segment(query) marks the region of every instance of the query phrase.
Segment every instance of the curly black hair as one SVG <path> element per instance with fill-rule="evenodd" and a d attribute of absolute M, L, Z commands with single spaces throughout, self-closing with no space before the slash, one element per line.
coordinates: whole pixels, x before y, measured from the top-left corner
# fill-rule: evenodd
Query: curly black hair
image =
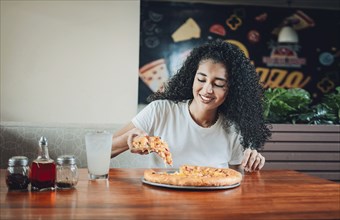
<path fill-rule="evenodd" d="M 234 124 L 236 131 L 240 133 L 242 137 L 240 141 L 244 148 L 260 149 L 271 135 L 271 133 L 263 117 L 263 102 L 264 98 L 263 94 L 264 90 L 259 81 L 259 77 L 250 61 L 238 47 L 225 41 L 219 40 L 215 40 L 204 44 L 193 49 L 177 73 L 173 75 L 164 87 L 164 91 L 159 91 L 149 96 L 147 100 L 150 102 L 155 100 L 164 99 L 171 100 L 175 102 L 182 102 L 186 100 L 193 99 L 193 93 L 192 88 L 197 69 L 201 61 L 210 59 L 217 63 L 222 63 L 226 67 L 228 75 L 228 94 L 223 104 L 218 109 L 219 114 L 224 116 L 222 116 L 224 128 L 227 131 L 232 124 Z"/>

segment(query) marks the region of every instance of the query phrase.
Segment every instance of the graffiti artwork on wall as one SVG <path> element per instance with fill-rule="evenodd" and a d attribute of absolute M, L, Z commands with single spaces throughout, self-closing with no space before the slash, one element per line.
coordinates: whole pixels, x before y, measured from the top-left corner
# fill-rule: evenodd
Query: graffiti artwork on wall
<path fill-rule="evenodd" d="M 182 63 L 193 47 L 215 39 L 222 39 L 238 46 L 253 63 L 259 76 L 264 88 L 274 88 L 278 87 L 291 88 L 303 88 L 310 92 L 317 102 L 325 93 L 332 92 L 336 86 L 340 85 L 339 66 L 340 68 L 339 32 L 340 28 L 339 11 L 333 10 L 306 9 L 232 5 L 219 5 L 196 3 L 185 3 L 141 1 L 140 46 L 139 93 L 139 103 L 145 104 L 147 96 L 163 88 L 164 84 L 171 76 L 175 74 Z M 278 43 L 278 34 L 281 28 L 289 24 L 298 34 L 298 43 Z"/>

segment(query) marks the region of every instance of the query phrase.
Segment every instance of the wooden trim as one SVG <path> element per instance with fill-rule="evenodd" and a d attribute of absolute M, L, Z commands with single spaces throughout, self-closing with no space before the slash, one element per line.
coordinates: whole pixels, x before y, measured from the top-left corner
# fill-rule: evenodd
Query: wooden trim
<path fill-rule="evenodd" d="M 340 152 L 340 144 L 335 142 L 331 143 L 327 143 L 311 142 L 296 142 L 291 141 L 287 142 L 268 142 L 264 145 L 263 150 L 264 151 L 268 152 L 279 151 L 291 151 L 298 152 L 305 151 L 312 152 L 310 151 L 333 152 Z"/>
<path fill-rule="evenodd" d="M 330 152 L 332 153 L 324 152 L 263 152 L 262 155 L 269 159 L 266 160 L 269 161 L 316 161 L 339 162 L 340 160 L 340 152 Z M 340 171 L 340 167 L 339 165 L 339 169 Z"/>
<path fill-rule="evenodd" d="M 305 142 L 340 142 L 340 134 L 338 133 L 305 133 L 305 131 L 299 132 L 273 132 L 272 135 L 271 139 L 268 141 L 286 141 Z"/>
<path fill-rule="evenodd" d="M 340 125 L 316 125 L 296 124 L 273 124 L 270 126 L 272 126 L 271 130 L 274 132 L 278 131 L 283 132 L 285 131 L 290 132 L 302 132 L 300 131 L 307 132 L 321 132 L 321 133 L 325 132 L 329 132 L 340 133 Z"/>

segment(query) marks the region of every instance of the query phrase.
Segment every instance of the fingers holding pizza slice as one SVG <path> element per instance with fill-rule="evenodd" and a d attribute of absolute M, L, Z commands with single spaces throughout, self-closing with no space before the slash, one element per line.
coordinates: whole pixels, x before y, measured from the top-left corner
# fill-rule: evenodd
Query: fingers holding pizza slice
<path fill-rule="evenodd" d="M 168 164 L 172 166 L 173 163 L 171 154 L 168 146 L 166 142 L 162 140 L 161 139 L 160 137 L 156 136 L 138 136 L 134 138 L 132 142 L 132 146 L 136 149 L 142 152 L 147 152 L 149 153 L 154 152 L 156 153 L 163 159 L 164 163 Z"/>

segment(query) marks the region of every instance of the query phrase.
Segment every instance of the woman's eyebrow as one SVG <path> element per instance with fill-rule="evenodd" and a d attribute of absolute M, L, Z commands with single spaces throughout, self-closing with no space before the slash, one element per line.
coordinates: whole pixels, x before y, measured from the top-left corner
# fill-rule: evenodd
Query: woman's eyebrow
<path fill-rule="evenodd" d="M 216 77 L 215 80 L 227 81 L 227 79 L 226 78 Z M 205 77 L 207 77 L 207 75 L 206 74 L 201 72 L 197 72 L 196 74 L 201 75 Z"/>
<path fill-rule="evenodd" d="M 201 72 L 199 72 L 195 73 L 206 77 L 207 75 Z"/>

